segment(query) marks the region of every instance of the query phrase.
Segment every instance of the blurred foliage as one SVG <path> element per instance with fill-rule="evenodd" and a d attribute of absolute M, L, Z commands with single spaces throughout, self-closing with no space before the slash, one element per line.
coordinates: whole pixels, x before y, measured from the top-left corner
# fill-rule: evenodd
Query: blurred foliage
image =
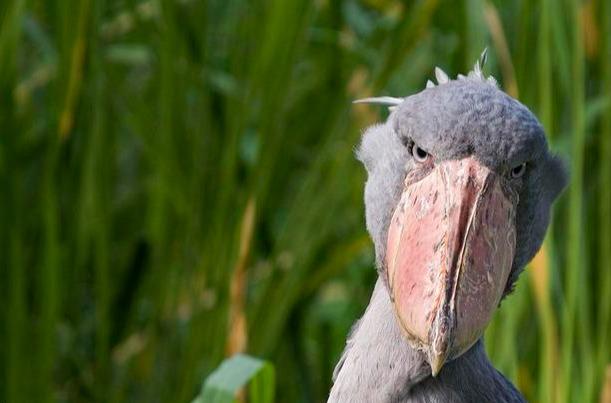
<path fill-rule="evenodd" d="M 546 127 L 553 147 L 570 161 L 573 182 L 555 210 L 555 222 L 544 248 L 520 280 L 516 292 L 504 302 L 485 338 L 494 363 L 533 401 L 597 402 L 610 358 L 611 315 L 611 5 L 606 1 L 373 0 L 160 0 L 3 0 L 0 6 L 0 293 L 5 298 L 0 309 L 0 400 L 10 402 L 188 402 L 197 395 L 202 381 L 225 357 L 243 351 L 271 360 L 277 370 L 277 401 L 323 402 L 348 329 L 365 308 L 375 277 L 372 248 L 364 227 L 362 193 L 365 174 L 352 155 L 362 129 L 385 116 L 377 107 L 350 105 L 352 99 L 373 95 L 406 95 L 422 89 L 437 64 L 453 75 L 468 71 L 484 47 L 490 47 L 488 69 L 506 90 L 533 109 Z"/>

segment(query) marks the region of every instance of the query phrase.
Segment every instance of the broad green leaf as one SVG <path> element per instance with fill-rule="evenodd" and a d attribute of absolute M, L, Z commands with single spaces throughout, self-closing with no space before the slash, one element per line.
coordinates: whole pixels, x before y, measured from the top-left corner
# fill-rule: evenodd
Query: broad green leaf
<path fill-rule="evenodd" d="M 273 365 L 265 361 L 245 355 L 239 354 L 224 361 L 206 380 L 203 385 L 202 392 L 192 403 L 231 403 L 235 401 L 237 393 L 245 386 L 249 384 L 249 402 L 254 403 L 271 403 L 274 397 L 275 377 Z"/>

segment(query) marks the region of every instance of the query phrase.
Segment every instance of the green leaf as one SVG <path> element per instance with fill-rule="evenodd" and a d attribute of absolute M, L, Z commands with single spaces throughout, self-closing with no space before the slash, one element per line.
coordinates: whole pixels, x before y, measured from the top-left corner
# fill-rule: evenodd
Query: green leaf
<path fill-rule="evenodd" d="M 271 403 L 274 397 L 275 375 L 273 366 L 268 362 L 249 356 L 239 354 L 224 361 L 204 382 L 201 394 L 192 401 L 192 403 L 231 403 L 235 401 L 237 393 L 245 386 L 249 384 L 249 402 L 254 403 Z"/>

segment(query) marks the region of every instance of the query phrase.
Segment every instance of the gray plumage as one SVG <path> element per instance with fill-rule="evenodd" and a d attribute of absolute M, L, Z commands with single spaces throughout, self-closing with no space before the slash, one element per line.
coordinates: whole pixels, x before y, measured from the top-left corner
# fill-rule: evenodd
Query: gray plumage
<path fill-rule="evenodd" d="M 329 398 L 329 402 L 373 403 L 408 402 L 446 403 L 455 402 L 520 402 L 524 401 L 519 393 L 489 362 L 481 341 L 460 357 L 448 363 L 436 378 L 431 377 L 429 367 L 422 353 L 410 347 L 404 340 L 393 313 L 393 309 L 385 285 L 378 279 L 369 305 L 360 321 L 355 324 L 350 336 L 345 350 L 334 372 L 334 385 Z"/>
<path fill-rule="evenodd" d="M 497 88 L 495 80 L 482 74 L 479 62 L 473 72 L 452 81 L 440 70 L 436 71 L 438 86 L 429 82 L 422 92 L 405 98 L 398 104 L 385 123 L 376 125 L 366 130 L 356 154 L 369 173 L 365 189 L 366 225 L 374 243 L 379 277 L 368 308 L 349 336 L 345 350 L 334 374 L 334 384 L 328 402 L 505 402 L 524 401 L 518 391 L 488 362 L 481 339 L 468 351 L 444 366 L 435 379 L 423 353 L 411 347 L 402 336 L 389 296 L 387 275 L 384 260 L 390 219 L 401 195 L 404 177 L 416 164 L 406 145 L 414 142 L 431 154 L 436 162 L 472 156 L 499 175 L 505 175 L 516 165 L 527 163 L 527 174 L 512 183 L 519 196 L 516 219 L 517 239 L 514 259 L 504 296 L 511 291 L 519 274 L 539 249 L 548 225 L 551 205 L 566 185 L 567 176 L 561 160 L 550 153 L 542 126 L 526 107 Z"/>

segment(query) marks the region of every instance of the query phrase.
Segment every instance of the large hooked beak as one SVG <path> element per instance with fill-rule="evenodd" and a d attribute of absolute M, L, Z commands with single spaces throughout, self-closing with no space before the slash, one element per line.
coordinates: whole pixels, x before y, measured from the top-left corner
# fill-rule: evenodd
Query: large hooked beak
<path fill-rule="evenodd" d="M 515 210 L 517 203 L 517 194 L 503 183 L 504 179 L 471 157 L 460 160 L 446 161 L 438 164 L 423 178 L 416 173 L 409 173 L 405 180 L 405 187 L 390 224 L 387 244 L 386 263 L 391 296 L 400 325 L 409 342 L 427 355 L 433 376 L 437 375 L 446 361 L 457 357 L 469 349 L 481 336 L 503 294 L 513 261 L 516 243 Z"/>

